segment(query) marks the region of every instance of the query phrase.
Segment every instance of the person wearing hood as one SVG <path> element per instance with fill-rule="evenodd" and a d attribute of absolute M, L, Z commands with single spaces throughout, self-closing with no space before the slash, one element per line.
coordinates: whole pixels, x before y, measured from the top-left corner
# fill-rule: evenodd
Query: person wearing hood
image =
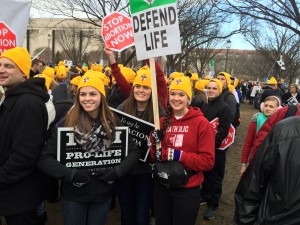
<path fill-rule="evenodd" d="M 221 72 L 217 75 L 217 79 L 221 81 L 223 89 L 222 90 L 220 95 L 223 100 L 228 104 L 231 112 L 233 116 L 236 114 L 237 104 L 238 104 L 235 97 L 229 89 L 229 85 L 231 85 L 231 81 L 230 76 L 231 78 L 230 74 L 229 74 L 225 72 Z"/>
<path fill-rule="evenodd" d="M 204 219 L 210 220 L 214 218 L 215 212 L 219 205 L 219 201 L 221 197 L 222 191 L 222 183 L 224 176 L 225 170 L 226 156 L 226 152 L 228 148 L 221 150 L 219 148 L 226 137 L 228 133 L 231 123 L 233 116 L 228 105 L 223 101 L 221 94 L 223 89 L 221 81 L 217 79 L 213 79 L 209 81 L 207 86 L 208 104 L 203 105 L 201 109 L 206 119 L 212 121 L 217 118 L 219 118 L 219 123 L 215 137 L 215 162 L 214 166 L 212 170 L 204 173 L 204 181 L 202 185 L 201 194 L 203 201 L 207 203 L 207 210 L 204 215 Z"/>
<path fill-rule="evenodd" d="M 73 107 L 68 112 L 64 120 L 60 123 L 42 151 L 38 164 L 39 169 L 56 179 L 62 179 L 61 204 L 63 219 L 65 225 L 105 225 L 106 220 L 110 207 L 111 199 L 116 180 L 124 175 L 133 168 L 140 158 L 140 151 L 130 137 L 128 139 L 128 154 L 125 158 L 119 165 L 102 168 L 92 165 L 83 166 L 71 169 L 57 160 L 58 128 L 63 127 L 74 128 L 74 141 L 79 152 L 86 155 L 100 155 L 111 150 L 111 144 L 115 141 L 117 120 L 109 108 L 105 97 L 106 95 L 103 82 L 99 76 L 90 73 L 84 75 L 79 83 L 75 103 Z"/>
<path fill-rule="evenodd" d="M 3 86 L 5 90 L 5 98 L 0 107 L 0 126 L 2 130 L 0 140 L 0 216 L 4 216 L 8 225 L 20 225 L 18 224 L 30 225 L 38 223 L 37 212 L 37 208 L 44 199 L 46 189 L 44 180 L 44 176 L 37 168 L 37 160 L 45 143 L 48 121 L 48 116 L 45 104 L 49 99 L 49 95 L 46 90 L 44 79 L 29 79 L 31 63 L 31 58 L 28 52 L 25 48 L 15 47 L 4 52 L 0 57 L 0 86 Z"/>
<path fill-rule="evenodd" d="M 161 164 L 169 166 L 171 170 L 176 166 L 183 167 L 188 175 L 183 183 L 178 186 L 172 186 L 165 183 L 170 179 L 165 179 L 165 182 L 160 179 L 159 176 L 165 177 L 162 172 L 155 175 L 154 190 L 154 213 L 156 225 L 170 225 L 177 224 L 194 225 L 196 221 L 200 205 L 200 194 L 199 189 L 204 179 L 203 171 L 211 170 L 214 164 L 215 155 L 214 132 L 209 122 L 203 115 L 200 109 L 191 107 L 189 105 L 192 98 L 192 86 L 190 82 L 182 77 L 179 77 L 173 80 L 169 88 L 169 103 L 166 115 L 160 119 L 160 124 L 161 130 L 156 132 L 160 134 L 158 139 L 152 138 L 151 156 L 155 164 Z M 161 148 L 152 145 L 160 142 Z"/>

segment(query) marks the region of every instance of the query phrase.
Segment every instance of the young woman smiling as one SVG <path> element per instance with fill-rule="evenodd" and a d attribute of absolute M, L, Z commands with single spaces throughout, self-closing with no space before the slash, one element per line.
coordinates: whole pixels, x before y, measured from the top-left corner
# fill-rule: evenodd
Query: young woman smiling
<path fill-rule="evenodd" d="M 212 169 L 214 162 L 214 132 L 209 122 L 203 115 L 199 108 L 194 108 L 189 106 L 192 96 L 192 87 L 190 81 L 185 77 L 179 77 L 173 80 L 169 88 L 169 104 L 166 115 L 160 119 L 160 127 L 164 135 L 161 136 L 161 148 L 158 149 L 154 148 L 151 149 L 151 156 L 154 162 L 159 162 L 176 161 L 183 165 L 186 170 L 192 172 L 185 184 L 179 187 L 169 187 L 163 183 L 156 177 L 154 185 L 154 201 L 155 221 L 156 225 L 194 225 L 198 214 L 200 199 L 200 193 L 199 188 L 204 179 L 203 172 Z M 171 168 L 173 165 L 168 163 Z"/>
<path fill-rule="evenodd" d="M 132 140 L 128 140 L 128 156 L 122 161 L 120 165 L 108 168 L 79 168 L 69 168 L 57 161 L 57 133 L 54 133 L 47 143 L 41 154 L 38 165 L 41 170 L 53 177 L 58 179 L 62 179 L 62 199 L 61 201 L 62 213 L 65 225 L 105 225 L 106 219 L 110 208 L 111 198 L 115 185 L 115 181 L 129 171 L 136 164 L 140 157 L 140 151 L 136 146 Z M 101 78 L 89 70 L 82 78 L 78 86 L 75 104 L 69 111 L 64 121 L 61 126 L 74 128 L 74 135 L 76 143 L 81 147 L 82 153 L 91 152 L 89 153 L 108 151 L 114 139 L 115 133 L 116 120 L 109 108 L 105 98 L 105 90 Z"/>

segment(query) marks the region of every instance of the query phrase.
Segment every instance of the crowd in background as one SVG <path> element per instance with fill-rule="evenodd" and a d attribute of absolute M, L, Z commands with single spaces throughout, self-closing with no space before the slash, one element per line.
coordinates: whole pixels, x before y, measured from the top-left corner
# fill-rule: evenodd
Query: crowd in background
<path fill-rule="evenodd" d="M 252 82 L 237 79 L 226 72 L 220 72 L 214 77 L 200 76 L 192 71 L 185 73 L 178 71 L 167 75 L 162 71 L 159 64 L 155 62 L 157 86 L 157 99 L 152 99 L 152 89 L 151 76 L 148 59 L 137 71 L 117 63 L 114 54 L 108 46 L 104 50 L 111 64 L 106 66 L 99 64 L 80 64 L 69 67 L 62 61 L 55 65 L 43 65 L 43 61 L 36 59 L 32 60 L 26 49 L 17 47 L 3 53 L 0 57 L 0 125 L 5 134 L 0 139 L 0 216 L 4 216 L 8 225 L 27 224 L 45 224 L 47 217 L 45 201 L 55 202 L 60 199 L 64 224 L 77 225 L 105 224 L 109 209 L 113 207 L 117 198 L 120 204 L 122 225 L 193 225 L 196 221 L 200 205 L 208 204 L 203 217 L 207 220 L 214 219 L 222 193 L 222 186 L 226 164 L 226 154 L 230 146 L 221 148 L 232 124 L 237 130 L 240 123 L 240 105 L 247 102 L 260 111 L 252 117 L 242 151 L 241 166 L 241 179 L 235 196 L 236 208 L 235 220 L 237 224 L 268 224 L 264 221 L 277 221 L 275 216 L 279 214 L 282 221 L 293 218 L 289 213 L 294 206 L 289 200 L 280 195 L 280 199 L 268 197 L 258 186 L 270 187 L 276 194 L 275 186 L 263 186 L 269 184 L 265 174 L 260 174 L 262 181 L 254 178 L 264 169 L 258 170 L 264 161 L 268 161 L 273 165 L 263 165 L 269 173 L 277 161 L 269 154 L 268 157 L 258 150 L 260 146 L 268 152 L 272 143 L 262 143 L 274 125 L 284 119 L 298 114 L 297 106 L 300 99 L 298 85 L 294 83 L 286 85 L 283 79 L 271 77 L 266 83 Z M 160 128 L 149 133 L 149 147 L 140 150 L 129 135 L 128 154 L 119 165 L 99 170 L 92 170 L 69 168 L 57 161 L 57 129 L 63 127 L 73 127 L 76 142 L 81 146 L 83 152 L 103 152 L 109 149 L 116 135 L 115 129 L 122 124 L 109 106 L 147 122 L 154 123 L 153 104 L 158 101 Z M 262 209 L 267 209 L 273 203 L 274 211 L 256 213 L 261 204 L 261 198 L 265 199 Z M 286 212 L 275 211 L 282 208 L 274 203 L 287 202 Z M 165 179 L 164 174 L 172 174 L 176 172 L 181 173 L 172 179 Z M 138 159 L 149 149 L 150 153 L 145 162 Z M 218 125 L 214 130 L 211 122 L 218 118 Z M 291 144 L 287 151 L 294 151 L 295 147 Z M 258 198 L 251 190 L 261 194 Z M 281 177 L 278 181 L 289 183 Z M 279 162 L 289 163 L 288 158 Z M 284 159 L 286 153 L 280 152 Z M 251 181 L 254 185 L 245 185 Z M 281 165 L 282 171 L 287 168 Z M 283 186 L 279 194 L 285 190 Z"/>

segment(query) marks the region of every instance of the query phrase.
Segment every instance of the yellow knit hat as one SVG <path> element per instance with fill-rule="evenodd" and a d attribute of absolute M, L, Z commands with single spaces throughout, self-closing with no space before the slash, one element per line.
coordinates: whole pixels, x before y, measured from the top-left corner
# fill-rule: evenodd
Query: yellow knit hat
<path fill-rule="evenodd" d="M 80 88 L 89 86 L 94 88 L 98 90 L 99 92 L 105 96 L 107 96 L 106 95 L 103 82 L 101 78 L 98 76 L 92 73 L 87 73 L 89 74 L 85 74 L 81 79 L 78 86 L 78 90 L 77 90 L 78 92 Z"/>
<path fill-rule="evenodd" d="M 231 83 L 231 78 L 230 80 L 231 75 L 229 73 L 223 72 L 221 72 L 217 75 L 221 75 L 225 77 L 226 79 L 227 86 L 228 85 L 232 84 Z"/>
<path fill-rule="evenodd" d="M 54 78 L 55 71 L 54 68 L 53 68 L 46 66 L 42 73 L 42 74 L 47 76 L 53 80 Z"/>
<path fill-rule="evenodd" d="M 58 66 L 58 67 L 61 66 L 65 66 L 65 65 L 64 61 L 59 61 Z"/>
<path fill-rule="evenodd" d="M 215 82 L 218 84 L 220 95 L 222 93 L 223 85 L 221 81 L 215 78 L 212 79 L 208 81 L 211 82 Z"/>
<path fill-rule="evenodd" d="M 105 75 L 103 79 L 104 86 L 105 84 L 106 86 L 109 85 L 110 79 L 110 78 Z"/>
<path fill-rule="evenodd" d="M 133 88 L 136 85 L 146 86 L 152 88 L 151 79 L 150 70 L 148 71 L 149 70 L 144 70 L 144 73 L 139 72 L 139 73 L 135 78 L 133 82 Z"/>
<path fill-rule="evenodd" d="M 134 80 L 136 76 L 136 73 L 130 68 L 122 66 L 120 67 L 119 65 L 121 72 L 125 78 L 129 83 L 133 83 Z"/>
<path fill-rule="evenodd" d="M 92 70 L 102 72 L 102 65 L 100 64 L 96 64 L 98 65 L 95 65 L 91 68 Z"/>
<path fill-rule="evenodd" d="M 83 66 L 82 69 L 82 71 L 86 72 L 88 70 L 88 66 Z"/>
<path fill-rule="evenodd" d="M 45 85 L 47 89 L 47 91 L 49 91 L 52 80 L 52 79 L 47 76 L 43 74 L 38 74 L 33 77 L 35 78 L 44 78 L 45 80 Z"/>
<path fill-rule="evenodd" d="M 208 85 L 209 80 L 199 80 L 195 83 L 195 87 L 197 90 L 201 90 L 202 92 L 202 90 L 206 89 L 207 83 Z"/>
<path fill-rule="evenodd" d="M 80 81 L 82 77 L 81 76 L 77 76 L 73 78 L 70 82 L 72 84 L 76 86 L 78 86 Z"/>
<path fill-rule="evenodd" d="M 273 85 L 277 84 L 277 82 L 275 78 L 273 77 L 272 76 L 268 82 L 268 85 Z"/>
<path fill-rule="evenodd" d="M 104 70 L 105 72 L 111 70 L 111 68 L 107 66 L 104 68 Z"/>
<path fill-rule="evenodd" d="M 59 66 L 56 71 L 56 78 L 61 79 L 65 79 L 66 78 L 66 74 L 67 72 L 65 66 Z"/>
<path fill-rule="evenodd" d="M 184 77 L 178 77 L 174 79 L 171 84 L 169 88 L 169 91 L 174 90 L 180 90 L 185 92 L 191 101 L 192 97 L 192 86 L 190 82 L 189 83 L 188 79 L 185 79 Z"/>
<path fill-rule="evenodd" d="M 4 57 L 9 59 L 15 63 L 22 72 L 25 76 L 26 74 L 27 79 L 29 78 L 30 70 L 32 62 L 31 57 L 27 50 L 28 49 L 26 49 L 22 47 L 16 47 L 5 51 L 5 53 L 4 51 L 0 57 L 0 58 Z"/>
<path fill-rule="evenodd" d="M 174 72 L 172 73 L 171 73 L 169 77 L 174 79 L 178 77 L 183 77 L 184 75 L 184 73 L 178 72 Z"/>
<path fill-rule="evenodd" d="M 147 66 L 143 66 L 145 67 L 141 67 L 136 73 L 137 75 L 141 75 L 145 74 L 150 76 L 151 72 L 150 73 L 150 68 Z"/>
<path fill-rule="evenodd" d="M 191 79 L 192 80 L 196 80 L 196 82 L 199 78 L 197 73 L 193 73 Z"/>

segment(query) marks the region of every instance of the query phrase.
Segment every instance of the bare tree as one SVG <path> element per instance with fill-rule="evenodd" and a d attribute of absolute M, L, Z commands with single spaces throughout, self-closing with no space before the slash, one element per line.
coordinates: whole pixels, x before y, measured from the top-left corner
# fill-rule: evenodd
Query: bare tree
<path fill-rule="evenodd" d="M 213 3 L 221 3 L 223 0 L 200 0 L 180 0 L 178 3 L 179 18 L 181 37 L 182 54 L 168 56 L 167 66 L 168 70 L 172 68 L 173 69 L 181 65 L 183 58 L 187 61 L 186 66 L 189 62 L 189 55 L 193 52 L 195 48 L 204 48 L 202 45 L 208 42 L 211 43 L 214 39 L 214 45 L 210 44 L 211 47 L 216 46 L 225 39 L 241 31 L 241 27 L 230 29 L 226 29 L 226 32 L 221 32 L 223 27 L 231 23 L 233 19 L 219 10 L 219 8 Z M 128 1 L 120 0 L 47 0 L 34 0 L 34 7 L 47 12 L 55 16 L 61 16 L 89 23 L 100 28 L 102 23 L 99 23 L 107 14 L 113 11 L 120 11 L 129 13 L 129 5 Z M 120 62 L 126 65 L 132 63 L 131 60 L 134 60 L 135 52 L 134 50 L 124 50 L 120 56 Z M 132 54 L 127 54 L 128 51 Z"/>
<path fill-rule="evenodd" d="M 290 84 L 294 79 L 297 74 L 296 72 L 300 69 L 299 66 L 299 56 L 300 40 L 299 36 L 287 28 L 277 26 L 272 23 L 266 23 L 265 29 L 263 30 L 255 26 L 251 26 L 251 32 L 247 32 L 245 35 L 247 41 L 251 43 L 259 53 L 265 57 L 266 65 L 264 71 L 264 76 L 269 76 L 282 77 L 289 80 Z M 280 58 L 281 55 L 285 64 L 285 70 L 282 70 L 280 66 L 276 63 Z"/>
<path fill-rule="evenodd" d="M 175 69 L 180 70 L 183 61 L 185 61 L 185 65 L 193 64 L 195 67 L 195 52 L 200 52 L 196 49 L 198 48 L 202 49 L 201 53 L 204 53 L 203 49 L 207 48 L 208 52 L 212 53 L 208 48 L 218 48 L 223 44 L 224 40 L 233 35 L 241 32 L 243 28 L 239 27 L 237 28 L 227 29 L 225 33 L 223 27 L 231 23 L 232 19 L 220 11 L 211 0 L 194 1 L 188 0 L 183 0 L 178 2 L 178 8 L 179 22 L 181 37 L 182 54 L 173 55 L 167 56 L 168 62 L 168 69 Z M 208 64 L 212 57 L 212 55 L 206 55 L 205 61 L 200 64 L 202 65 Z M 203 68 L 198 68 L 198 72 L 203 72 Z M 201 60 L 203 61 L 205 53 Z M 215 2 L 220 2 L 219 0 Z"/>
<path fill-rule="evenodd" d="M 86 49 L 90 43 L 91 40 L 94 36 L 94 29 L 90 28 L 91 29 L 82 29 L 82 28 L 75 25 L 71 25 L 73 26 L 66 26 L 62 27 L 60 31 L 56 31 L 56 40 L 57 42 L 62 48 L 70 60 L 72 60 L 74 64 L 76 64 L 81 61 L 82 56 L 83 56 L 86 51 Z"/>
<path fill-rule="evenodd" d="M 278 0 L 249 0 L 245 1 L 235 0 L 225 0 L 216 4 L 216 6 L 225 13 L 230 15 L 234 14 L 240 16 L 241 22 L 245 24 L 260 23 L 268 22 L 280 27 L 286 28 L 296 34 L 300 35 L 300 28 L 299 30 L 300 23 L 299 2 L 295 0 L 284 0 L 286 1 Z"/>
<path fill-rule="evenodd" d="M 101 27 L 100 21 L 109 13 L 115 11 L 124 11 L 128 13 L 128 9 L 129 3 L 123 0 L 33 0 L 33 6 L 38 9 L 45 12 L 49 13 L 56 17 L 71 18 L 75 20 L 87 23 L 99 27 Z"/>

